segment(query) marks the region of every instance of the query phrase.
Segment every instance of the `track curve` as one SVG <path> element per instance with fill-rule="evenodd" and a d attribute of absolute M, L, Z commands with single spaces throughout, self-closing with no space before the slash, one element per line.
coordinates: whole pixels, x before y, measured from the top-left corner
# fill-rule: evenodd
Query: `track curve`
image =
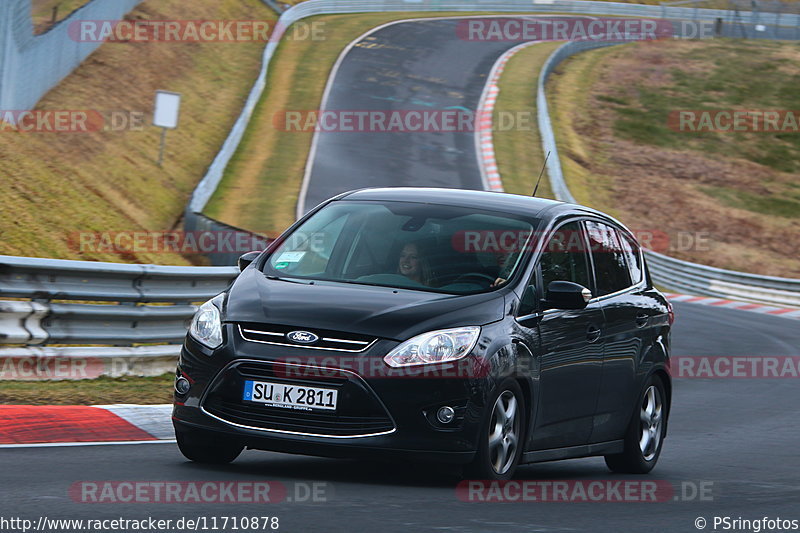
<path fill-rule="evenodd" d="M 427 19 L 419 21 L 399 22 L 380 27 L 359 38 L 340 60 L 322 104 L 322 110 L 416 111 L 428 109 L 438 111 L 463 109 L 476 111 L 489 71 L 499 56 L 519 42 L 467 42 L 456 37 L 458 19 Z M 298 214 L 303 214 L 319 203 L 341 192 L 371 186 L 438 186 L 480 190 L 484 188 L 476 156 L 473 131 L 387 132 L 318 132 L 309 159 L 304 189 L 298 204 Z"/>

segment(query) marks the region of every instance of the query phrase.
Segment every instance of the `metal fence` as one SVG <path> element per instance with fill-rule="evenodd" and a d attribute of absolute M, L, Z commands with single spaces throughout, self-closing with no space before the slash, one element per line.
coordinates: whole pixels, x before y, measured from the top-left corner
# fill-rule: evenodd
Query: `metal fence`
<path fill-rule="evenodd" d="M 667 9 L 673 7 L 679 7 L 692 10 L 693 14 L 688 20 L 698 21 L 703 19 L 702 10 L 707 9 L 718 9 L 725 10 L 725 15 L 717 17 L 713 20 L 717 30 L 726 27 L 733 29 L 729 35 L 742 38 L 761 39 L 787 38 L 791 34 L 793 39 L 800 39 L 800 26 L 797 15 L 800 15 L 800 3 L 775 0 L 676 0 L 661 3 L 662 11 L 662 17 L 667 18 Z"/>
<path fill-rule="evenodd" d="M 0 109 L 6 111 L 22 111 L 32 109 L 42 97 L 81 64 L 84 59 L 101 45 L 96 42 L 80 42 L 73 23 L 79 20 L 119 20 L 143 0 L 94 0 L 82 7 L 41 35 L 35 35 L 31 18 L 31 0 L 1 0 L 0 5 Z"/>

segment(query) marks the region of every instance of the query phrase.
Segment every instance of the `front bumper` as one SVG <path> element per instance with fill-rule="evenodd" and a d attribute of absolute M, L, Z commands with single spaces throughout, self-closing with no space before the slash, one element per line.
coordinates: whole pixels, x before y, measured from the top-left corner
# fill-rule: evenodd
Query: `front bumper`
<path fill-rule="evenodd" d="M 183 348 L 178 371 L 188 378 L 192 385 L 187 395 L 177 396 L 172 419 L 177 432 L 212 431 L 239 441 L 249 448 L 310 455 L 363 458 L 368 457 L 407 456 L 415 459 L 459 463 L 469 462 L 474 456 L 486 399 L 493 383 L 492 376 L 461 374 L 456 366 L 424 375 L 376 375 L 363 369 L 378 368 L 384 355 L 396 345 L 394 341 L 379 340 L 362 354 L 348 354 L 344 371 L 330 371 L 334 361 L 329 354 L 301 348 L 272 346 L 244 341 L 231 324 L 225 326 L 226 343 L 212 353 L 188 336 Z M 338 388 L 340 401 L 335 414 L 295 411 L 256 405 L 240 400 L 244 379 L 256 379 Z M 434 413 L 443 405 L 454 407 L 456 418 L 449 425 L 438 422 Z M 317 368 L 323 361 L 328 372 L 304 372 L 309 368 Z M 352 364 L 357 357 L 361 371 L 355 371 Z M 287 369 L 301 372 L 287 373 Z"/>

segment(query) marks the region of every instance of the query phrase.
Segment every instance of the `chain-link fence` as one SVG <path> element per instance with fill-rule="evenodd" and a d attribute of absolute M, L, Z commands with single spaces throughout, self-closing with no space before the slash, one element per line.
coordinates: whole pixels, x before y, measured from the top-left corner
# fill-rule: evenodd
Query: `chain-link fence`
<path fill-rule="evenodd" d="M 119 20 L 143 0 L 94 0 L 76 11 L 41 35 L 35 35 L 31 15 L 31 0 L 0 0 L 0 111 L 21 111 L 33 108 L 39 99 L 71 72 L 102 43 L 98 42 L 81 42 L 75 24 L 78 20 L 91 20 L 96 21 Z"/>
<path fill-rule="evenodd" d="M 685 20 L 695 22 L 699 32 L 707 33 L 696 37 L 705 37 L 716 36 L 753 39 L 772 39 L 795 40 L 800 39 L 800 1 L 764 0 L 677 0 L 659 3 L 662 9 L 662 17 L 666 18 L 670 8 L 684 8 Z M 709 9 L 724 10 L 724 13 L 719 13 L 710 20 L 708 14 Z"/>

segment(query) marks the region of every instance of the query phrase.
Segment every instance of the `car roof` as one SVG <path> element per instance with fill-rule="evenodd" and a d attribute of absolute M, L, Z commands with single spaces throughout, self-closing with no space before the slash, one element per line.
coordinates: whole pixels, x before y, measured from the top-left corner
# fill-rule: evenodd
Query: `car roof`
<path fill-rule="evenodd" d="M 443 188 L 405 187 L 392 187 L 388 188 L 370 188 L 353 191 L 340 195 L 338 199 L 362 201 L 395 201 L 427 203 L 460 207 L 476 207 L 482 209 L 544 219 L 559 218 L 570 214 L 595 215 L 609 219 L 607 215 L 587 207 L 549 199 L 496 192 Z"/>

